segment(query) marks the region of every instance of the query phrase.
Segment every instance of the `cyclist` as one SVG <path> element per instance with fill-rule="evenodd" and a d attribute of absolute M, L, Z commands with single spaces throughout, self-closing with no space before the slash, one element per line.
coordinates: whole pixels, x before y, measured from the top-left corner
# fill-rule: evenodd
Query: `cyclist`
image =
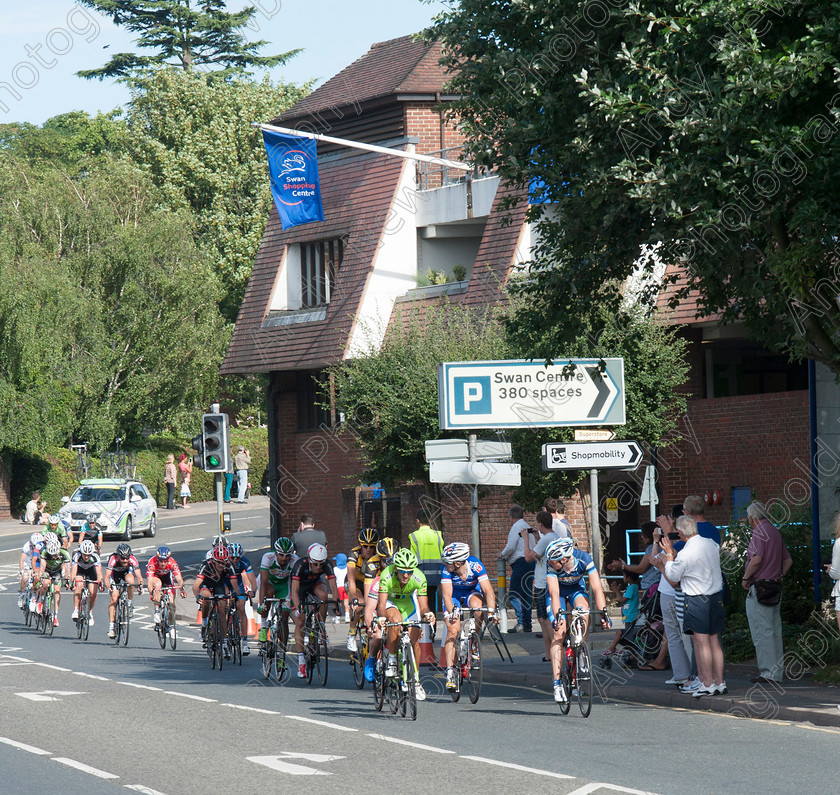
<path fill-rule="evenodd" d="M 73 620 L 78 619 L 78 611 L 82 589 L 85 586 L 88 590 L 90 598 L 89 605 L 90 609 L 89 626 L 94 626 L 93 610 L 97 593 L 97 586 L 102 587 L 103 583 L 100 558 L 92 541 L 84 538 L 72 558 L 70 577 L 74 595 L 74 608 L 71 616 Z"/>
<path fill-rule="evenodd" d="M 284 600 L 288 600 L 290 589 L 290 577 L 293 568 L 298 559 L 294 552 L 293 542 L 289 538 L 281 537 L 274 542 L 273 551 L 266 553 L 263 557 L 260 564 L 260 587 L 258 611 L 264 621 L 269 613 L 269 607 L 266 603 L 266 599 L 273 598 Z M 264 645 L 268 639 L 268 624 L 262 623 L 258 636 L 258 640 L 261 645 L 260 654 L 264 649 Z M 281 621 L 287 622 L 289 614 L 288 602 L 283 602 Z"/>
<path fill-rule="evenodd" d="M 367 681 L 373 682 L 375 672 L 375 659 L 381 644 L 382 630 L 378 623 L 374 620 L 377 610 L 379 594 L 379 582 L 381 573 L 385 568 L 393 563 L 393 556 L 396 550 L 395 540 L 387 537 L 380 540 L 377 545 L 378 571 L 368 590 L 364 610 L 364 622 L 370 639 L 368 657 L 365 663 L 364 675 Z"/>
<path fill-rule="evenodd" d="M 106 589 L 110 589 L 110 601 L 108 607 L 109 625 L 108 638 L 115 638 L 115 623 L 116 605 L 119 594 L 117 585 L 124 580 L 128 585 L 128 596 L 129 616 L 133 615 L 133 603 L 134 585 L 138 586 L 138 594 L 142 594 L 142 575 L 140 565 L 127 543 L 121 543 L 110 557 L 107 563 L 104 580 Z"/>
<path fill-rule="evenodd" d="M 442 553 L 441 589 L 447 632 L 445 643 L 446 675 L 446 686 L 448 690 L 455 690 L 457 686 L 454 668 L 457 642 L 461 626 L 459 607 L 479 608 L 485 606 L 493 612 L 496 608 L 495 594 L 485 568 L 479 559 L 470 555 L 470 547 L 464 543 L 453 542 L 445 546 Z M 480 630 L 483 613 L 475 613 L 475 629 Z M 493 619 L 498 621 L 498 617 L 493 613 Z"/>
<path fill-rule="evenodd" d="M 69 552 L 61 546 L 57 537 L 50 536 L 40 554 L 40 559 L 36 558 L 33 562 L 41 571 L 40 582 L 39 599 L 36 610 L 40 614 L 42 610 L 42 602 L 52 581 L 54 581 L 55 599 L 55 606 L 53 621 L 55 627 L 59 626 L 58 614 L 60 603 L 62 577 L 65 572 L 65 566 L 69 564 L 70 558 Z"/>
<path fill-rule="evenodd" d="M 338 593 L 332 565 L 327 560 L 327 549 L 323 544 L 315 543 L 310 546 L 306 557 L 298 559 L 292 570 L 289 603 L 295 625 L 295 639 L 298 652 L 298 678 L 306 677 L 303 634 L 304 624 L 303 602 L 309 594 L 325 603 L 328 595 L 328 587 L 333 599 L 338 605 Z M 322 621 L 326 620 L 327 603 L 318 606 Z"/>
<path fill-rule="evenodd" d="M 173 587 L 173 582 L 178 585 L 182 598 L 186 597 L 183 578 L 178 565 L 167 546 L 160 546 L 153 557 L 148 561 L 146 569 L 147 586 L 154 609 L 154 624 L 160 623 L 160 605 L 162 589 Z"/>
<path fill-rule="evenodd" d="M 554 699 L 558 702 L 565 701 L 567 696 L 562 686 L 561 675 L 563 660 L 562 651 L 567 625 L 562 611 L 573 608 L 588 609 L 590 605 L 584 576 L 587 579 L 598 609 L 602 614 L 601 622 L 605 629 L 611 628 L 611 622 L 606 613 L 606 603 L 599 574 L 590 555 L 574 547 L 574 541 L 570 538 L 559 538 L 546 547 L 547 577 L 547 588 L 549 599 L 548 611 L 555 633 L 551 646 L 551 658 L 554 683 Z M 588 617 L 584 619 L 587 633 L 589 624 Z"/>
<path fill-rule="evenodd" d="M 362 617 L 366 596 L 374 577 L 379 573 L 377 550 L 378 536 L 376 530 L 369 528 L 364 528 L 358 535 L 359 546 L 352 549 L 347 561 L 347 591 L 352 611 L 348 633 L 347 644 L 347 649 L 352 652 L 357 652 L 357 642 L 354 634 L 358 620 Z"/>
<path fill-rule="evenodd" d="M 58 514 L 53 514 L 49 516 L 48 523 L 48 532 L 55 534 L 61 545 L 68 550 L 71 543 L 71 539 L 64 524 L 62 523 Z"/>
<path fill-rule="evenodd" d="M 247 620 L 245 610 L 245 599 L 254 596 L 256 588 L 256 579 L 250 562 L 247 557 L 242 556 L 244 552 L 241 543 L 232 543 L 227 546 L 231 567 L 236 575 L 238 584 L 237 595 L 237 611 L 239 615 L 240 625 L 243 630 L 241 641 L 241 651 L 244 656 L 250 655 L 250 649 L 247 638 Z"/>
<path fill-rule="evenodd" d="M 394 623 L 420 620 L 421 615 L 430 623 L 434 623 L 436 617 L 429 609 L 427 595 L 427 584 L 425 576 L 419 569 L 416 555 L 408 549 L 400 548 L 394 556 L 393 563 L 384 569 L 379 579 L 378 611 L 380 623 L 386 620 Z M 388 634 L 387 645 L 389 653 L 385 675 L 390 678 L 396 675 L 396 654 L 399 637 L 398 627 L 391 627 Z M 420 627 L 410 627 L 409 636 L 413 648 L 416 679 L 416 696 L 418 700 L 425 700 L 426 694 L 420 682 L 418 671 Z"/>
<path fill-rule="evenodd" d="M 18 605 L 22 610 L 24 606 L 24 593 L 31 577 L 34 585 L 38 581 L 39 575 L 33 564 L 33 560 L 37 559 L 45 543 L 43 535 L 39 532 L 34 532 L 22 547 L 19 565 L 19 590 Z M 33 592 L 29 607 L 30 611 L 35 611 L 36 600 Z"/>
<path fill-rule="evenodd" d="M 204 561 L 200 568 L 192 587 L 193 592 L 200 604 L 200 610 L 202 618 L 202 637 L 205 641 L 206 628 L 208 624 L 210 613 L 214 606 L 211 602 L 210 596 L 226 597 L 228 590 L 235 595 L 238 591 L 238 584 L 237 579 L 230 565 L 230 558 L 226 545 L 217 545 L 212 551 L 212 557 L 208 560 Z M 228 599 L 224 598 L 218 601 L 218 608 L 222 622 L 223 652 L 225 659 L 229 659 L 230 655 L 227 638 L 227 621 Z"/>
<path fill-rule="evenodd" d="M 100 551 L 103 539 L 103 533 L 101 528 L 97 523 L 98 515 L 95 513 L 88 513 L 85 521 L 78 529 L 79 535 L 77 539 L 79 544 L 86 539 L 92 541 L 95 545 L 95 550 L 97 553 Z"/>

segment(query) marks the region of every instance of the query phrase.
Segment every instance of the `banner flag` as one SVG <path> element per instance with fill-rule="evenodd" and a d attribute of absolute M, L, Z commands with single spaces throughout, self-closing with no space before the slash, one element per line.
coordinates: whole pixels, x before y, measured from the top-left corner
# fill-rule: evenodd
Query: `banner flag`
<path fill-rule="evenodd" d="M 324 220 L 319 183 L 316 140 L 283 134 L 263 129 L 263 137 L 268 159 L 271 189 L 284 231 L 295 226 Z"/>

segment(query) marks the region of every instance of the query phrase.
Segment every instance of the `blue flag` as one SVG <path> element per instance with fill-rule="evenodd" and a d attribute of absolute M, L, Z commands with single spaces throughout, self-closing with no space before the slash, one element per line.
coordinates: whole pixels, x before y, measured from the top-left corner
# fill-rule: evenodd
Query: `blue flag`
<path fill-rule="evenodd" d="M 299 225 L 324 220 L 319 183 L 316 142 L 311 139 L 262 130 L 268 160 L 272 195 L 284 230 Z"/>

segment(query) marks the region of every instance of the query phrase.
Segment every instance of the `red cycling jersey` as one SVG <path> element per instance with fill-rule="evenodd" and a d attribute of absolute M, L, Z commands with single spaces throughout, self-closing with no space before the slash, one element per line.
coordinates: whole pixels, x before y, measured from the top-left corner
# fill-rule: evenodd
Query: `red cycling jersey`
<path fill-rule="evenodd" d="M 146 578 L 155 577 L 159 579 L 170 575 L 177 577 L 182 576 L 178 565 L 174 558 L 171 557 L 165 560 L 161 560 L 158 556 L 153 556 L 148 562 L 146 570 Z"/>

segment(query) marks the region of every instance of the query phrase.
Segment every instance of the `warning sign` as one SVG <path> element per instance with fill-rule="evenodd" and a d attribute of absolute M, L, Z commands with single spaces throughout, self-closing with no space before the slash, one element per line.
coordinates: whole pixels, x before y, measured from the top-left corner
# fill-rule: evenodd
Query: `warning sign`
<path fill-rule="evenodd" d="M 618 521 L 618 499 L 614 497 L 606 497 L 606 503 L 607 523 L 614 523 Z"/>

